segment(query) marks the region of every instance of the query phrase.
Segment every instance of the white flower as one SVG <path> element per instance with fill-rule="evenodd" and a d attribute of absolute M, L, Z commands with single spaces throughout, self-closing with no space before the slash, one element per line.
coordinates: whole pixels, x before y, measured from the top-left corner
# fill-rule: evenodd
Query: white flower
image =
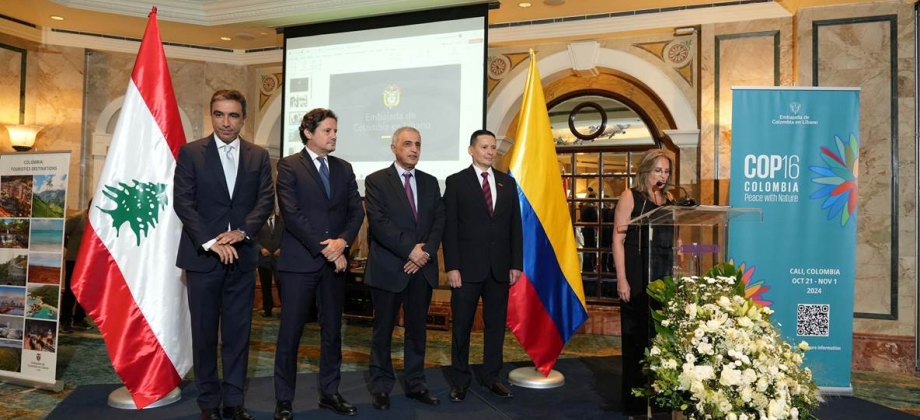
<path fill-rule="evenodd" d="M 665 327 L 669 327 L 671 323 L 671 320 L 669 319 L 664 319 L 663 321 L 662 319 L 661 325 Z"/>
<path fill-rule="evenodd" d="M 803 351 L 807 351 L 811 350 L 811 349 L 810 345 L 805 341 L 803 341 L 798 344 L 798 348 Z"/>
<path fill-rule="evenodd" d="M 661 354 L 661 351 L 659 347 L 655 346 L 653 346 L 650 350 L 649 354 L 655 356 L 653 355 L 657 355 Z"/>
<path fill-rule="evenodd" d="M 734 386 L 740 384 L 742 377 L 741 372 L 735 369 L 730 365 L 723 369 L 721 373 L 719 383 L 726 386 Z"/>
<path fill-rule="evenodd" d="M 781 399 L 773 399 L 769 401 L 767 412 L 769 416 L 773 418 L 786 418 L 788 414 L 785 405 L 785 401 Z"/>

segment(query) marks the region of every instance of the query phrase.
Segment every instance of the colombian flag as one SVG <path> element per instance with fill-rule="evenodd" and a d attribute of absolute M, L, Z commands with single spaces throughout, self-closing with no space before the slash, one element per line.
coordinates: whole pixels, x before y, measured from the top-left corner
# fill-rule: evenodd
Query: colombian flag
<path fill-rule="evenodd" d="M 517 182 L 522 215 L 524 247 L 524 273 L 510 291 L 507 324 L 541 373 L 548 375 L 564 346 L 587 318 L 586 307 L 574 233 L 566 199 L 535 55 L 531 48 L 529 73 L 526 80 L 515 143 L 510 162 L 510 172 Z"/>

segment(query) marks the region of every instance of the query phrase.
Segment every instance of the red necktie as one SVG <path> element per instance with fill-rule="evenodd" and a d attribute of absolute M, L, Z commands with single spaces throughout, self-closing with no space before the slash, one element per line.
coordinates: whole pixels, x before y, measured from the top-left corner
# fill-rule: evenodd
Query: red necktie
<path fill-rule="evenodd" d="M 417 210 L 414 198 L 412 187 L 410 183 L 410 179 L 413 175 L 409 172 L 405 172 L 403 175 L 405 179 L 404 188 L 411 208 L 413 212 L 414 217 L 417 221 L 418 214 L 417 216 Z"/>
<path fill-rule="evenodd" d="M 482 184 L 482 189 L 483 193 L 487 206 L 490 216 L 494 215 L 493 214 L 493 202 L 491 189 L 490 185 L 488 181 L 488 172 L 482 172 L 481 175 L 483 179 Z"/>

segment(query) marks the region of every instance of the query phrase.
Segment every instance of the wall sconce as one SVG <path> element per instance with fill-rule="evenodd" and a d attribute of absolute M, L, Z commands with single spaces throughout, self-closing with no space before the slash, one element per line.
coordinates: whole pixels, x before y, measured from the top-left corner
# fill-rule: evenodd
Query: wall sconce
<path fill-rule="evenodd" d="M 36 138 L 38 132 L 44 128 L 43 126 L 33 125 L 7 125 L 6 127 L 9 133 L 10 143 L 15 150 L 21 152 L 31 150 L 34 145 Z"/>

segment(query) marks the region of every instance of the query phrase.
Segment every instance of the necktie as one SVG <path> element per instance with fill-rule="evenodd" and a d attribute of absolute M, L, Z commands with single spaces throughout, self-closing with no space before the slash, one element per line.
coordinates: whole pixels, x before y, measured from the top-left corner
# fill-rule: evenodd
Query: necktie
<path fill-rule="evenodd" d="M 233 154 L 234 146 L 226 144 L 221 146 L 224 152 L 222 160 L 228 191 L 232 197 L 233 194 L 237 170 L 237 166 L 234 160 Z"/>
<path fill-rule="evenodd" d="M 270 216 L 269 221 L 269 226 L 271 231 L 275 230 L 274 229 L 274 216 Z"/>
<path fill-rule="evenodd" d="M 320 176 L 324 187 L 326 191 L 327 197 L 331 199 L 331 188 L 329 176 L 329 171 L 328 167 L 326 163 L 326 157 L 319 157 L 317 158 L 320 163 Z"/>
<path fill-rule="evenodd" d="M 487 206 L 490 216 L 494 215 L 493 214 L 493 202 L 491 189 L 490 185 L 488 181 L 488 172 L 482 172 L 481 175 L 483 179 L 482 184 L 482 189 L 483 193 Z"/>
<path fill-rule="evenodd" d="M 406 172 L 402 175 L 405 179 L 404 188 L 411 208 L 413 212 L 414 217 L 417 221 L 418 218 L 417 209 L 412 188 L 410 181 L 412 175 L 410 172 Z"/>

